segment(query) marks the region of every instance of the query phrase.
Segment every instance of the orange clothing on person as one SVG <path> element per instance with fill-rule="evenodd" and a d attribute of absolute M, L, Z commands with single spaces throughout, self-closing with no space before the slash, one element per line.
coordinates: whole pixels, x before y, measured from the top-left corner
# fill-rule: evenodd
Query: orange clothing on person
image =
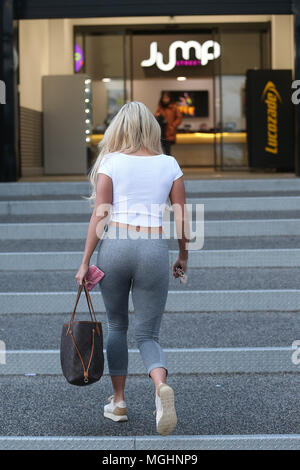
<path fill-rule="evenodd" d="M 154 115 L 156 118 L 160 114 L 166 118 L 168 122 L 165 128 L 165 134 L 164 139 L 175 143 L 176 137 L 177 126 L 178 127 L 182 121 L 182 115 L 178 107 L 175 103 L 169 103 L 168 107 L 163 107 L 159 104 L 157 108 Z"/>

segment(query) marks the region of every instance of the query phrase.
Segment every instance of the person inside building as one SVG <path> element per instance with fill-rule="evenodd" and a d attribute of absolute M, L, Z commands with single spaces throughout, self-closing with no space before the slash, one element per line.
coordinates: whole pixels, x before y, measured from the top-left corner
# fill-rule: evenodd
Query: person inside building
<path fill-rule="evenodd" d="M 159 123 L 161 127 L 161 142 L 163 150 L 166 155 L 171 155 L 171 145 L 175 143 L 176 139 L 176 134 L 178 126 L 182 123 L 182 115 L 178 107 L 174 101 L 173 101 L 170 93 L 163 91 L 160 98 L 158 106 L 154 114 Z"/>

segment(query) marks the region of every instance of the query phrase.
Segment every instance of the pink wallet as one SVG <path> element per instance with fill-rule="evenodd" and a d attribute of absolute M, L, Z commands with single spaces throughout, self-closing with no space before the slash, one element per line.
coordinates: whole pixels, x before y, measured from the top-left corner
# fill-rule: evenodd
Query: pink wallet
<path fill-rule="evenodd" d="M 88 270 L 84 278 L 88 291 L 91 291 L 95 286 L 105 275 L 105 274 L 101 269 L 94 265 L 90 265 L 92 266 L 89 266 Z"/>

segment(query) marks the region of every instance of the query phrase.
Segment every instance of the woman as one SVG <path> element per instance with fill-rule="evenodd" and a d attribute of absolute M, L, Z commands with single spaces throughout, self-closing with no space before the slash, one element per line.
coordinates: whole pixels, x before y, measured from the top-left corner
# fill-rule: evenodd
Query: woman
<path fill-rule="evenodd" d="M 176 132 L 178 127 L 182 121 L 182 115 L 176 103 L 172 102 L 171 95 L 167 92 L 162 92 L 158 107 L 157 108 L 154 115 L 159 121 L 163 129 L 162 140 L 162 146 L 165 154 L 171 155 L 171 145 L 175 143 L 176 139 Z"/>
<path fill-rule="evenodd" d="M 179 250 L 178 257 L 172 267 L 173 274 L 176 279 L 180 275 L 176 270 L 180 265 L 186 272 L 188 255 L 185 232 L 180 239 L 177 232 L 185 226 L 185 192 L 183 174 L 175 158 L 163 154 L 160 141 L 161 135 L 159 125 L 151 112 L 142 102 L 129 102 L 122 107 L 109 125 L 99 146 L 100 153 L 89 175 L 93 190 L 90 199 L 95 200 L 95 207 L 90 221 L 82 263 L 75 277 L 80 285 L 87 272 L 91 256 L 101 237 L 96 265 L 105 272 L 105 277 L 99 282 L 108 320 L 108 335 L 106 349 L 108 366 L 114 393 L 109 399 L 110 403 L 104 406 L 104 416 L 115 421 L 128 421 L 124 391 L 128 367 L 127 330 L 128 326 L 128 298 L 131 289 L 136 322 L 135 329 L 135 336 L 145 367 L 155 386 L 156 422 L 158 433 L 166 435 L 172 432 L 177 422 L 177 418 L 174 404 L 174 390 L 165 382 L 168 372 L 164 352 L 158 341 L 161 321 L 167 299 L 169 280 L 169 260 L 168 243 L 162 228 L 162 217 L 164 205 L 169 197 L 174 210 Z"/>

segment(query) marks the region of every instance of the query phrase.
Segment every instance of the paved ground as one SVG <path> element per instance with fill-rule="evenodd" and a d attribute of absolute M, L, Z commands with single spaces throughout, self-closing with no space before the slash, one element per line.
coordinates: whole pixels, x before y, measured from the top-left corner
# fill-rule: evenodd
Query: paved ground
<path fill-rule="evenodd" d="M 125 423 L 115 423 L 103 418 L 103 407 L 112 391 L 109 376 L 102 377 L 99 382 L 88 387 L 76 387 L 68 384 L 64 377 L 35 377 L 0 378 L 1 402 L 6 404 L 0 408 L 1 435 L 33 435 L 91 436 L 108 435 L 113 436 L 156 435 L 154 411 L 154 387 L 151 380 L 146 376 L 131 376 L 127 378 L 125 394 L 129 411 L 129 421 Z M 299 398 L 300 374 L 281 374 L 236 374 L 189 376 L 169 376 L 169 383 L 175 390 L 175 399 L 178 417 L 178 425 L 172 434 L 183 435 L 210 435 L 223 434 L 300 433 Z"/>

